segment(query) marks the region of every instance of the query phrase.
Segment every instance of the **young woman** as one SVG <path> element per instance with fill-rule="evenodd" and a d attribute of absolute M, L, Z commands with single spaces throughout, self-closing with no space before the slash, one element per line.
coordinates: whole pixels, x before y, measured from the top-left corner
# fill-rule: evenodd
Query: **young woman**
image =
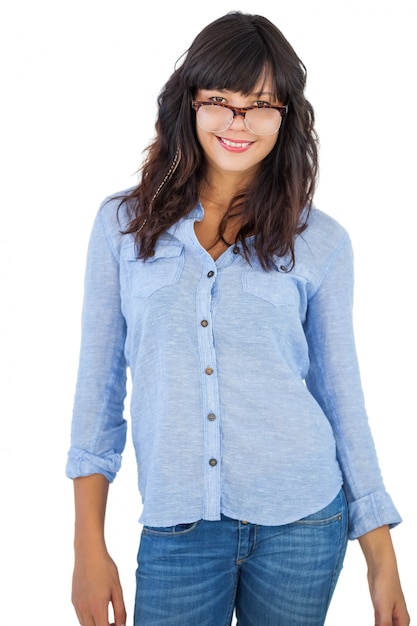
<path fill-rule="evenodd" d="M 126 623 L 126 613 L 117 571 L 105 547 L 104 522 L 108 486 L 119 468 L 127 434 L 123 411 L 127 367 L 132 375 L 131 424 L 143 505 L 134 622 L 136 626 L 221 626 L 230 624 L 235 611 L 239 626 L 319 626 L 323 623 L 342 565 L 348 538 L 359 539 L 368 565 L 370 590 L 378 626 L 406 626 L 409 622 L 389 530 L 401 520 L 384 487 L 364 406 L 352 328 L 352 249 L 345 229 L 312 205 L 317 171 L 317 145 L 313 109 L 304 96 L 306 69 L 280 31 L 264 17 L 231 12 L 202 30 L 160 94 L 155 138 L 149 148 L 138 186 L 103 201 L 91 234 L 87 265 L 81 353 L 67 474 L 74 479 L 76 512 L 73 602 L 81 626 L 107 626 L 109 602 L 113 608 L 116 626 Z"/>

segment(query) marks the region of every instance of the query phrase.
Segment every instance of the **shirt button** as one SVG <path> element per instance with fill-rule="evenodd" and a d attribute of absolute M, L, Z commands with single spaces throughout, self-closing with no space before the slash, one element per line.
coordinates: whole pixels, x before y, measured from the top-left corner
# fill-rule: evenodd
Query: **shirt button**
<path fill-rule="evenodd" d="M 200 322 L 202 327 L 207 327 L 208 325 L 208 321 L 204 319 Z"/>
<path fill-rule="evenodd" d="M 239 246 L 235 245 L 237 246 L 234 246 L 233 251 L 234 254 L 236 255 L 240 253 L 240 249 Z"/>
<path fill-rule="evenodd" d="M 205 369 L 205 373 L 208 375 L 212 375 L 214 370 L 210 367 L 208 367 Z"/>
<path fill-rule="evenodd" d="M 207 273 L 207 277 L 210 278 L 213 276 L 214 276 L 214 271 L 210 270 L 212 271 L 210 271 Z"/>
<path fill-rule="evenodd" d="M 213 458 L 212 457 L 209 461 L 209 465 L 213 467 L 215 467 L 217 464 L 217 460 Z"/>
<path fill-rule="evenodd" d="M 208 420 L 210 421 L 214 421 L 216 419 L 216 415 L 213 413 L 209 413 L 207 417 Z"/>

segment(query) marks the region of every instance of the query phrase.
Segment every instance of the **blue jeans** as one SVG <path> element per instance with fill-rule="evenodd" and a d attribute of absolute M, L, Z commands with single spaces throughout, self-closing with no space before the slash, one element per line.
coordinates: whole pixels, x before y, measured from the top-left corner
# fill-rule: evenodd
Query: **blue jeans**
<path fill-rule="evenodd" d="M 138 557 L 137 582 L 134 626 L 230 626 L 235 610 L 238 626 L 323 626 L 331 597 L 342 567 L 347 543 L 347 504 L 342 490 L 335 499 L 325 508 L 294 523 L 281 526 L 261 526 L 224 517 L 219 521 L 203 521 L 163 528 L 143 527 Z"/>

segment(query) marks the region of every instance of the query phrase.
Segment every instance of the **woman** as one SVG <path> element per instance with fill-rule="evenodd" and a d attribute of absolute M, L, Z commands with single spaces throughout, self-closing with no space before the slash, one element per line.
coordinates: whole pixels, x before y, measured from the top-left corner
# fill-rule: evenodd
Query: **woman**
<path fill-rule="evenodd" d="M 131 420 L 143 506 L 134 622 L 136 626 L 217 626 L 230 624 L 235 611 L 239 626 L 319 626 L 324 620 L 342 565 L 348 538 L 359 538 L 369 569 L 369 583 L 377 624 L 403 626 L 409 623 L 389 531 L 401 520 L 383 484 L 364 407 L 352 329 L 352 250 L 345 229 L 312 205 L 318 166 L 313 109 L 304 96 L 306 69 L 282 34 L 264 17 L 231 12 L 202 30 L 160 94 L 155 140 L 150 144 L 139 186 L 105 200 L 93 226 L 87 265 L 81 352 L 67 474 L 74 479 L 76 511 L 75 558 L 73 601 L 81 625 L 108 626 L 108 604 L 113 604 L 115 626 L 125 624 L 126 614 L 117 570 L 105 547 L 104 522 L 108 486 L 119 468 L 126 437 L 126 423 L 123 417 L 127 367 L 132 375 Z"/>

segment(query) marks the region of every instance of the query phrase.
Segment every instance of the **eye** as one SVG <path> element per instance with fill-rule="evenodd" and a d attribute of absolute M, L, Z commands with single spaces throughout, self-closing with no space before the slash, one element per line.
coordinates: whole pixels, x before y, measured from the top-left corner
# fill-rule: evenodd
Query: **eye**
<path fill-rule="evenodd" d="M 209 98 L 209 99 L 214 102 L 225 103 L 227 99 L 221 96 L 213 96 Z"/>
<path fill-rule="evenodd" d="M 259 108 L 267 108 L 271 106 L 270 102 L 259 100 L 257 101 L 255 101 L 252 106 Z"/>

